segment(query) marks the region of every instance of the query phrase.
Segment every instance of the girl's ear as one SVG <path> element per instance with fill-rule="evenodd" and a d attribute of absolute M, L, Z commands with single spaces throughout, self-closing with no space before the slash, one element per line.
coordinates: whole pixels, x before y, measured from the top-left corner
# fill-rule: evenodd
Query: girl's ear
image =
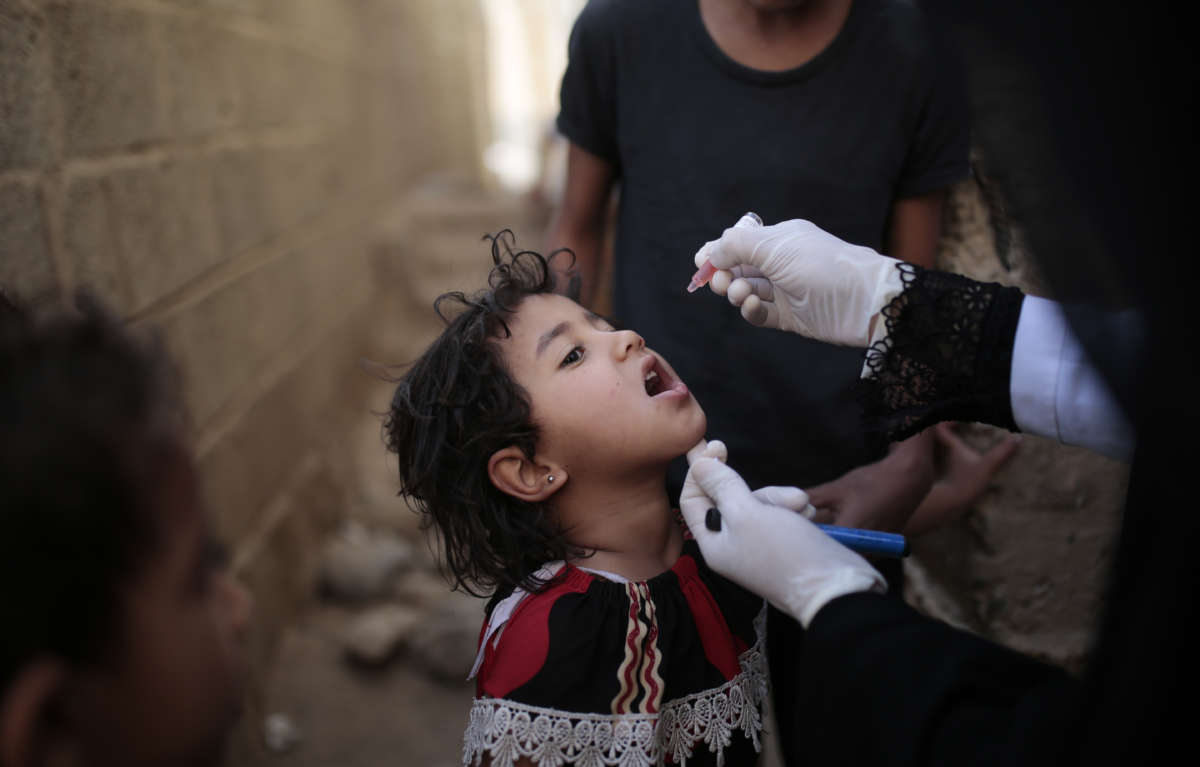
<path fill-rule="evenodd" d="M 559 465 L 538 463 L 526 457 L 522 450 L 516 446 L 509 446 L 498 451 L 491 456 L 488 463 L 488 474 L 493 485 L 506 494 L 521 500 L 531 502 L 543 501 L 563 486 L 567 479 L 565 471 Z"/>
<path fill-rule="evenodd" d="M 63 691 L 67 677 L 66 666 L 57 659 L 42 657 L 30 662 L 20 669 L 0 697 L 0 763 L 6 767 L 39 767 L 62 764 L 82 764 L 78 744 L 55 711 L 55 701 Z"/>

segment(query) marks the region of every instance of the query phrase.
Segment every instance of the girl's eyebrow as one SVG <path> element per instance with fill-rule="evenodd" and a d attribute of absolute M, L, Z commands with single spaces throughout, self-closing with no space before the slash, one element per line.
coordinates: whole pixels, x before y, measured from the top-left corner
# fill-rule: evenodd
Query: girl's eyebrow
<path fill-rule="evenodd" d="M 557 337 L 569 329 L 570 323 L 563 321 L 556 325 L 548 331 L 542 334 L 539 338 L 536 350 L 535 357 L 540 357 L 547 346 Z"/>
<path fill-rule="evenodd" d="M 567 321 L 562 321 L 540 336 L 536 347 L 535 358 L 540 357 L 544 350 L 553 340 L 567 331 L 570 327 L 571 323 Z M 584 314 L 589 323 L 594 326 L 601 323 L 609 328 L 617 328 L 616 324 L 608 319 L 589 310 L 585 310 Z"/>

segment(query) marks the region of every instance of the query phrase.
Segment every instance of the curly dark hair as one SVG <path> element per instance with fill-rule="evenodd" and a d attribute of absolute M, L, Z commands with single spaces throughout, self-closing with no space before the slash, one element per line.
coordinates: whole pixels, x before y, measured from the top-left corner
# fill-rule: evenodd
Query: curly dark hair
<path fill-rule="evenodd" d="M 140 572 L 162 538 L 158 514 L 162 476 L 170 461 L 186 459 L 174 374 L 158 345 L 136 337 L 96 302 L 81 296 L 77 312 L 63 307 L 27 307 L 0 292 L 0 598 L 9 616 L 0 653 L 0 687 L 31 658 L 44 652 L 80 665 L 101 662 L 120 639 L 121 588 Z"/>
<path fill-rule="evenodd" d="M 442 294 L 433 307 L 446 326 L 442 333 L 398 381 L 384 427 L 387 448 L 398 455 L 402 493 L 423 515 L 423 528 L 434 527 L 442 548 L 443 562 L 456 587 L 476 596 L 505 593 L 518 586 L 534 591 L 544 584 L 531 576 L 543 563 L 579 554 L 565 540 L 546 504 L 519 500 L 494 487 L 487 472 L 488 459 L 498 450 L 514 445 L 532 459 L 540 433 L 532 418 L 528 395 L 509 373 L 496 340 L 512 335 L 507 323 L 527 296 L 554 293 L 557 278 L 552 263 L 560 254 L 570 259 L 565 271 L 569 275 L 574 255 L 567 249 L 552 252 L 548 258 L 529 250 L 514 251 L 511 230 L 484 237 L 491 242 L 492 267 L 487 288 L 471 296 L 458 292 Z M 451 318 L 446 311 L 449 304 L 457 305 L 459 312 Z"/>

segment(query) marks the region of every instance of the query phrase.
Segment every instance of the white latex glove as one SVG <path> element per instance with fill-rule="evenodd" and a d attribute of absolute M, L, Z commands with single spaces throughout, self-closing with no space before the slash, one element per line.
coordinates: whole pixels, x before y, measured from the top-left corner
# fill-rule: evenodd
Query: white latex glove
<path fill-rule="evenodd" d="M 767 486 L 752 491 L 751 495 L 757 500 L 770 505 L 780 506 L 802 514 L 810 520 L 819 512 L 809 501 L 808 494 L 798 487 Z M 721 440 L 706 441 L 702 440 L 687 453 L 689 464 L 698 457 L 714 458 L 722 463 L 727 461 L 727 447 Z"/>
<path fill-rule="evenodd" d="M 864 591 L 886 592 L 886 581 L 864 558 L 828 537 L 796 510 L 807 506 L 807 495 L 797 488 L 765 488 L 753 494 L 738 474 L 723 463 L 724 445 L 715 450 L 703 441 L 687 453 L 690 465 L 680 499 L 680 509 L 710 568 L 763 598 L 807 627 L 823 605 L 840 596 Z M 720 509 L 720 531 L 711 531 L 705 523 L 709 508 Z"/>
<path fill-rule="evenodd" d="M 864 348 L 887 335 L 880 312 L 903 288 L 896 261 L 867 248 L 848 244 L 806 220 L 796 219 L 769 226 L 744 226 L 745 217 L 735 226 L 725 230 L 720 239 L 706 243 L 695 255 L 697 267 L 708 261 L 718 270 L 709 284 L 713 291 L 727 297 L 751 324 L 776 328 L 834 344 Z"/>

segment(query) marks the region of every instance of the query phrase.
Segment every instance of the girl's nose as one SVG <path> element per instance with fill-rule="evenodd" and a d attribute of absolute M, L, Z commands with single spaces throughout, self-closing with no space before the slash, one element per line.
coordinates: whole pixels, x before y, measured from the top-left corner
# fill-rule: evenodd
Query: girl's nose
<path fill-rule="evenodd" d="M 640 335 L 633 331 L 629 330 L 623 330 L 615 332 L 615 349 L 618 359 L 624 359 L 633 351 L 641 351 L 645 346 L 645 341 Z"/>

